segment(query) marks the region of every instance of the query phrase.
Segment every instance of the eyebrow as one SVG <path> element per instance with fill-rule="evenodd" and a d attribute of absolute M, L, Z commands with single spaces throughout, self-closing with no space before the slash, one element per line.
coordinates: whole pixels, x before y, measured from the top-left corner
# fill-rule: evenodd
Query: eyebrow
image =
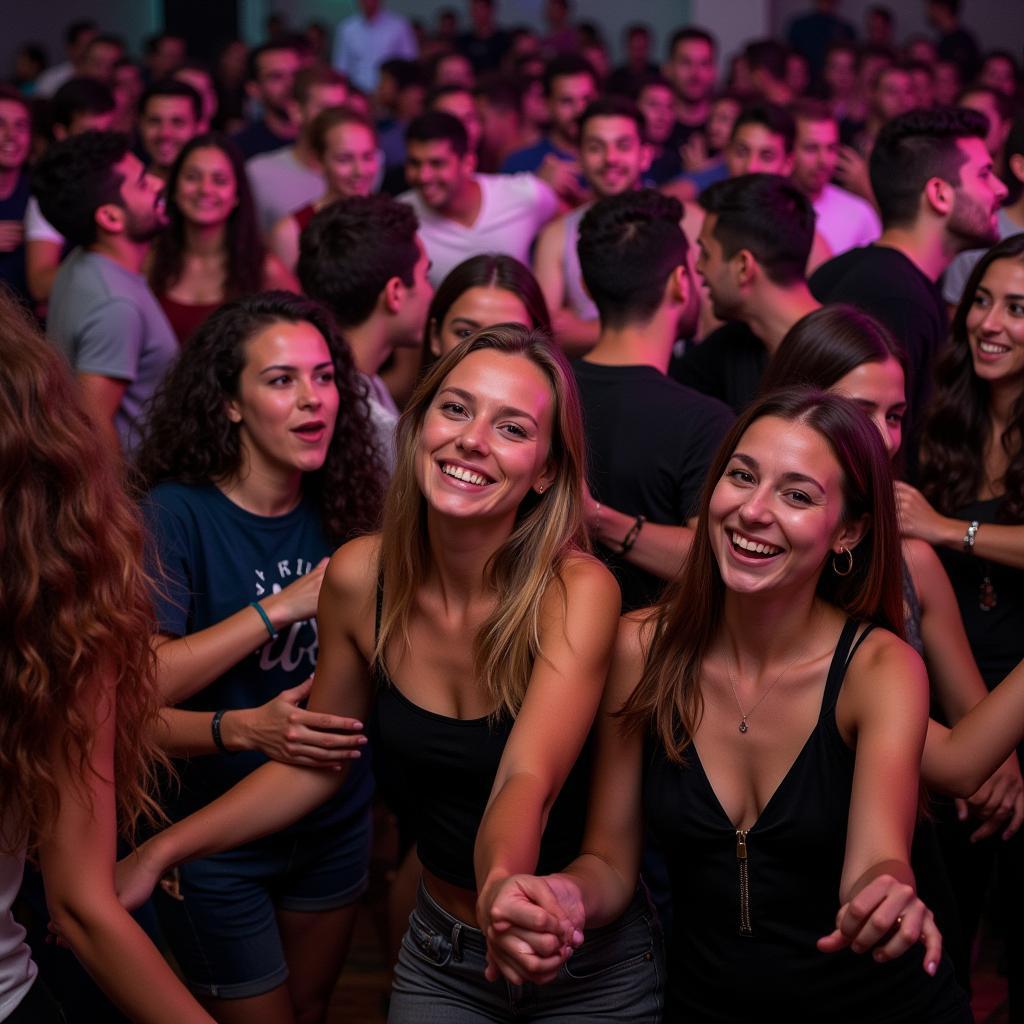
<path fill-rule="evenodd" d="M 498 411 L 498 415 L 508 415 L 529 420 L 536 426 L 538 426 L 537 422 L 534 416 L 525 411 L 509 405 L 504 405 Z M 449 392 L 457 396 L 470 405 L 476 400 L 471 393 L 459 388 L 449 385 L 442 389 L 439 393 Z"/>
<path fill-rule="evenodd" d="M 808 475 L 796 472 L 786 472 L 781 475 L 781 480 L 787 482 L 801 482 L 808 483 L 814 486 L 824 494 L 826 491 L 825 487 L 814 478 Z M 759 464 L 755 458 L 739 452 L 734 452 L 732 457 L 752 469 L 759 470 Z"/>
<path fill-rule="evenodd" d="M 299 368 L 293 365 L 285 364 L 272 364 L 260 370 L 259 373 L 262 374 L 272 371 L 295 371 Z M 325 361 L 315 365 L 313 370 L 319 370 L 333 365 L 331 361 Z"/>

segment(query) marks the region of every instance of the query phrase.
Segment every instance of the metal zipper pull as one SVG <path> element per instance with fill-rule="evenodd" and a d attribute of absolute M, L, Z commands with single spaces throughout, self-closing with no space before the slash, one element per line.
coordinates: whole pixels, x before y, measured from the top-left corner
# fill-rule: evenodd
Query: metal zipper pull
<path fill-rule="evenodd" d="M 747 839 L 749 829 L 736 830 L 736 853 L 739 875 L 739 922 L 738 931 L 741 936 L 752 936 L 749 891 L 749 866 L 748 861 L 749 855 Z"/>

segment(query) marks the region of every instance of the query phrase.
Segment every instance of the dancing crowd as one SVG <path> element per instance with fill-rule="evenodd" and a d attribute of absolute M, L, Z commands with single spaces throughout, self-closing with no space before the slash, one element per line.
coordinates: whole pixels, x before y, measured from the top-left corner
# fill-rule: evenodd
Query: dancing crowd
<path fill-rule="evenodd" d="M 648 25 L 627 28 L 622 66 L 612 68 L 601 27 L 548 0 L 546 32 L 502 25 L 494 0 L 442 12 L 431 29 L 366 0 L 336 28 L 270 17 L 263 45 L 227 42 L 214 65 L 191 59 L 184 38 L 162 31 L 136 62 L 120 37 L 88 19 L 67 27 L 67 61 L 50 67 L 39 44 L 23 45 L 0 108 L 0 1021 L 324 1024 L 375 864 L 387 860 L 388 1019 L 396 1024 L 486 1021 L 741 1022 L 757 1014 L 795 1022 L 968 1022 L 979 928 L 993 933 L 1009 982 L 1009 1021 L 1024 1021 L 1024 792 L 1019 759 L 1024 738 L 1024 82 L 1017 54 L 980 49 L 955 0 L 924 2 L 933 34 L 902 39 L 896 13 L 876 4 L 860 31 L 829 0 L 728 56 L 704 28 L 682 25 L 655 56 Z"/>

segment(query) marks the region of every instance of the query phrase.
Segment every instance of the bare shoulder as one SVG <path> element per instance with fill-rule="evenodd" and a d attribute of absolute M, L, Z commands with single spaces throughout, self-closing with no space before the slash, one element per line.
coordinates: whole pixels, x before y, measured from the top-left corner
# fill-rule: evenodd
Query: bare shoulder
<path fill-rule="evenodd" d="M 618 584 L 611 572 L 598 558 L 583 552 L 575 552 L 567 558 L 545 590 L 542 601 L 543 623 L 560 630 L 559 622 L 574 630 L 579 627 L 589 629 L 604 623 L 610 631 L 612 623 L 621 611 L 621 597 Z"/>
<path fill-rule="evenodd" d="M 885 704 L 892 700 L 915 698 L 928 690 L 927 674 L 922 659 L 912 647 L 887 629 L 875 628 L 860 644 L 849 663 L 844 688 L 854 696 L 863 695 L 865 703 L 876 706 Z"/>
<path fill-rule="evenodd" d="M 575 552 L 566 559 L 559 576 L 567 590 L 571 592 L 581 592 L 595 588 L 603 595 L 612 595 L 619 600 L 619 586 L 613 575 L 604 563 L 593 555 L 583 552 Z"/>
<path fill-rule="evenodd" d="M 350 601 L 363 602 L 374 597 L 377 583 L 380 545 L 380 534 L 369 534 L 349 541 L 336 550 L 331 558 L 325 574 L 324 584 L 334 597 Z"/>
<path fill-rule="evenodd" d="M 902 542 L 903 553 L 914 587 L 920 599 L 925 600 L 928 594 L 929 587 L 946 574 L 939 558 L 933 547 L 925 541 L 918 538 L 904 538 Z"/>
<path fill-rule="evenodd" d="M 566 220 L 567 215 L 562 214 L 547 223 L 542 229 L 539 235 L 537 245 L 546 247 L 559 243 L 564 236 Z"/>

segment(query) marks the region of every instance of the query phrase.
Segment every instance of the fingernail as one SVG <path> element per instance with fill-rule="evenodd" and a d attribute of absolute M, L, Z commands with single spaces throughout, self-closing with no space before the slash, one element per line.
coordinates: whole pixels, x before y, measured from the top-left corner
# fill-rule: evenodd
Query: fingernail
<path fill-rule="evenodd" d="M 937 967 L 937 962 L 933 961 L 929 961 L 926 967 L 927 973 L 932 976 L 936 975 Z"/>
<path fill-rule="evenodd" d="M 360 730 L 364 728 L 363 723 L 359 721 L 353 720 L 352 725 L 352 730 Z"/>
<path fill-rule="evenodd" d="M 884 952 L 878 949 L 873 955 L 875 961 L 880 963 L 884 962 L 887 958 Z"/>
<path fill-rule="evenodd" d="M 584 935 L 580 930 L 577 929 L 573 931 L 573 936 L 572 936 L 574 945 L 578 946 L 583 943 Z"/>

